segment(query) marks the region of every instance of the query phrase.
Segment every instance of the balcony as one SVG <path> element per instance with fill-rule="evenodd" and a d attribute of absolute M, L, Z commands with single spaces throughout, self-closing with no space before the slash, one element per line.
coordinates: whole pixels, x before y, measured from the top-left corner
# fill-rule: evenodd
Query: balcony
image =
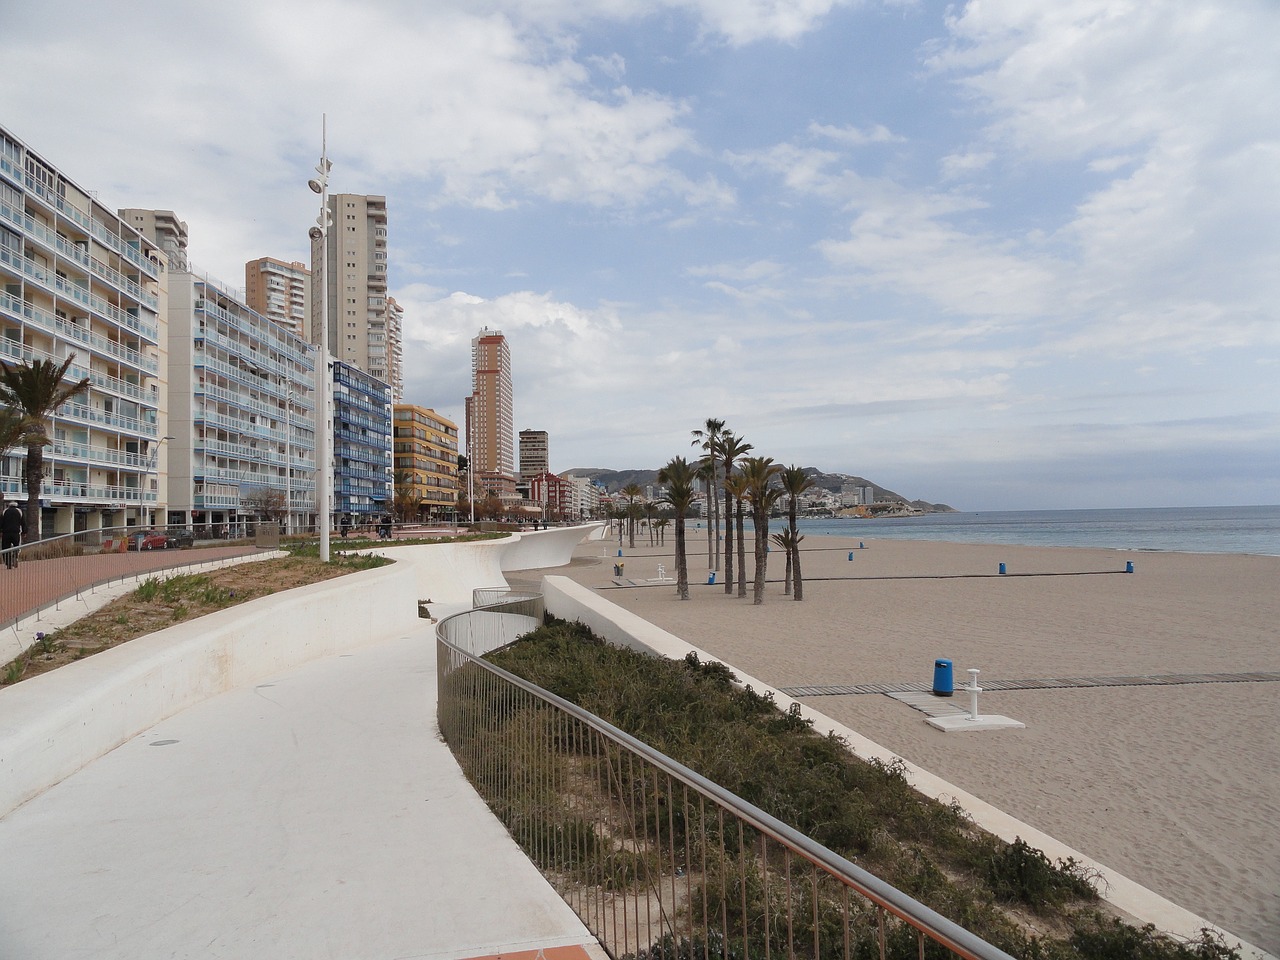
<path fill-rule="evenodd" d="M 41 310 L 6 292 L 0 292 L 0 311 L 7 313 L 15 319 L 40 328 L 54 336 L 76 341 L 101 354 L 139 369 L 152 376 L 158 373 L 158 361 L 137 351 L 89 330 L 85 325 L 74 323 Z"/>

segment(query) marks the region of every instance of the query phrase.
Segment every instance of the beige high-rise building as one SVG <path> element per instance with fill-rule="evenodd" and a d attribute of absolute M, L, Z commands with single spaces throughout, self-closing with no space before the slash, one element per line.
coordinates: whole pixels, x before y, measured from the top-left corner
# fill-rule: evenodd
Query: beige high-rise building
<path fill-rule="evenodd" d="M 312 239 L 311 328 L 307 336 L 311 343 L 320 343 L 320 277 L 323 272 L 327 292 L 329 350 L 333 357 L 391 385 L 394 403 L 401 400 L 402 376 L 398 361 L 400 354 L 400 314 L 389 310 L 387 293 L 388 245 L 386 197 L 333 193 L 328 199 L 331 220 L 328 236 L 328 256 L 324 271 L 319 270 L 322 240 Z"/>
<path fill-rule="evenodd" d="M 298 336 L 304 336 L 308 326 L 311 274 L 310 268 L 300 262 L 289 263 L 269 257 L 263 257 L 245 264 L 245 303 L 252 309 Z"/>
<path fill-rule="evenodd" d="M 467 457 L 474 480 L 476 498 L 480 498 L 490 493 L 508 501 L 517 499 L 515 487 L 515 460 L 513 398 L 510 355 L 506 339 L 501 332 L 484 328 L 472 341 L 473 392 L 466 400 Z"/>

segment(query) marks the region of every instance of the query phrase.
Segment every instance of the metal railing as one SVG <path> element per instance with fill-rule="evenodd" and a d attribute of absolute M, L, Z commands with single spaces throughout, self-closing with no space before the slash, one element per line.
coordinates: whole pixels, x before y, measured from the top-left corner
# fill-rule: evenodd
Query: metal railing
<path fill-rule="evenodd" d="M 0 569 L 0 629 L 6 629 L 33 616 L 38 620 L 44 612 L 101 586 L 175 568 L 223 561 L 256 552 L 258 548 L 254 538 L 228 539 L 216 535 L 212 528 L 167 527 L 161 526 L 105 528 L 59 536 L 0 550 L 0 559 L 6 569 Z"/>
<path fill-rule="evenodd" d="M 640 960 L 749 960 L 779 958 L 893 958 L 960 957 L 972 960 L 1012 960 L 1009 955 L 747 802 L 585 710 L 479 658 L 540 624 L 540 599 L 481 589 L 475 595 L 486 607 L 445 618 L 437 626 L 439 729 L 471 782 L 534 863 L 612 957 Z"/>

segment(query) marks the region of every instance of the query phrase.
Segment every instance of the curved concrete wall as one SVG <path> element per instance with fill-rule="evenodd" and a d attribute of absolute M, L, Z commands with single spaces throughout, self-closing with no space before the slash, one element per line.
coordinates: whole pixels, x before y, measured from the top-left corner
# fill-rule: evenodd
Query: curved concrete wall
<path fill-rule="evenodd" d="M 569 564 L 576 545 L 603 527 L 600 522 L 578 526 L 512 534 L 502 539 L 452 543 L 378 547 L 374 552 L 413 567 L 417 585 L 416 599 L 430 601 L 432 614 L 470 606 L 473 587 L 506 587 L 505 571 L 552 568 Z"/>
<path fill-rule="evenodd" d="M 430 599 L 439 607 L 470 608 L 473 588 L 506 585 L 502 570 L 568 564 L 574 546 L 598 524 L 515 535 L 497 540 L 380 549 L 397 563 L 259 599 L 166 629 L 0 690 L 0 816 L 162 719 L 216 694 L 261 680 L 314 659 L 419 630 L 433 640 L 428 624 L 419 618 L 417 601 Z"/>
<path fill-rule="evenodd" d="M 509 541 L 504 541 L 507 545 L 502 557 L 501 566 L 504 571 L 552 568 L 568 564 L 572 558 L 574 547 L 603 529 L 604 523 L 591 523 L 572 527 L 556 528 L 517 534 Z"/>
<path fill-rule="evenodd" d="M 302 663 L 424 627 L 416 612 L 413 572 L 408 566 L 390 565 L 262 598 L 154 633 L 9 687 L 0 692 L 0 817 L 152 724 L 216 694 L 260 680 Z M 352 591 L 358 591 L 360 603 L 351 602 Z"/>

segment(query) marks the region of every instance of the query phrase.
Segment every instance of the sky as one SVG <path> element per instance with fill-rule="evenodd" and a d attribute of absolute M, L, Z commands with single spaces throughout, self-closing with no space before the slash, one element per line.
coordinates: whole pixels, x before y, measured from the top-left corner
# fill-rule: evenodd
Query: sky
<path fill-rule="evenodd" d="M 334 192 L 385 194 L 389 213 L 389 291 L 405 308 L 405 401 L 432 407 L 462 425 L 472 339 L 483 326 L 504 331 L 512 352 L 516 428 L 549 431 L 551 467 L 656 468 L 674 456 L 694 456 L 689 432 L 715 417 L 776 461 L 862 476 L 906 496 L 976 510 L 1280 503 L 1280 5 L 1271 0 L 968 0 L 387 0 L 91 2 L 0 0 L 0 123 L 109 206 L 170 208 L 189 224 L 191 262 L 234 288 L 243 286 L 243 263 L 264 256 L 306 261 L 318 200 L 305 186 L 318 160 L 324 115 Z"/>

